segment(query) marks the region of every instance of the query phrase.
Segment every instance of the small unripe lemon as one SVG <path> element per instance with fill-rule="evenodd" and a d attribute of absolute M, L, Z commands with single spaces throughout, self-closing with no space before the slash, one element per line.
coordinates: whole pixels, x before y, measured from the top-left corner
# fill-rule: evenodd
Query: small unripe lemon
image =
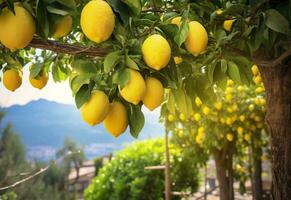
<path fill-rule="evenodd" d="M 254 76 L 256 76 L 260 73 L 259 72 L 257 65 L 253 65 L 251 69 Z"/>
<path fill-rule="evenodd" d="M 9 91 L 14 91 L 20 87 L 22 83 L 22 74 L 18 71 L 14 69 L 7 69 L 3 74 L 3 83 L 6 89 L 11 90 Z"/>
<path fill-rule="evenodd" d="M 163 101 L 164 93 L 164 88 L 161 82 L 157 79 L 152 77 L 148 77 L 146 80 L 146 90 L 145 94 L 143 98 L 143 102 L 146 107 L 150 110 L 152 111 L 159 106 L 160 106 Z"/>
<path fill-rule="evenodd" d="M 136 105 L 143 99 L 145 94 L 146 94 L 146 85 L 144 80 L 140 73 L 138 71 L 131 69 L 129 69 L 130 75 L 130 79 L 128 82 L 122 89 L 120 87 L 120 93 L 123 98 L 127 101 Z"/>
<path fill-rule="evenodd" d="M 172 114 L 169 114 L 167 118 L 169 122 L 173 122 L 175 118 Z"/>
<path fill-rule="evenodd" d="M 72 26 L 72 17 L 69 15 L 66 16 L 59 20 L 55 22 L 54 27 L 55 30 L 53 36 L 51 37 L 56 38 L 61 38 L 66 36 L 71 32 Z"/>
<path fill-rule="evenodd" d="M 104 125 L 105 129 L 115 137 L 117 137 L 124 133 L 128 125 L 128 119 L 127 112 L 125 107 L 122 103 L 118 102 L 114 102 L 110 104 L 108 113 L 104 121 Z"/>
<path fill-rule="evenodd" d="M 196 56 L 204 52 L 206 49 L 208 41 L 208 37 L 207 33 L 205 29 L 199 22 L 195 21 L 191 21 L 190 23 L 189 21 L 189 32 L 185 42 L 185 46 L 187 50 L 188 51 L 195 56 Z"/>
<path fill-rule="evenodd" d="M 174 59 L 175 64 L 179 65 L 179 63 L 180 65 L 183 61 L 182 57 L 175 56 Z"/>
<path fill-rule="evenodd" d="M 111 35 L 114 29 L 115 23 L 115 16 L 110 6 L 106 1 L 100 0 L 93 0 L 86 4 L 81 13 L 81 17 L 80 22 L 82 30 L 87 37 L 92 41 L 97 42 L 95 43 L 100 43 L 107 40 Z"/>
<path fill-rule="evenodd" d="M 227 140 L 230 142 L 232 142 L 234 138 L 233 135 L 234 134 L 228 133 L 226 136 Z"/>
<path fill-rule="evenodd" d="M 169 44 L 167 40 L 162 36 L 158 34 L 155 34 L 150 36 L 144 41 L 142 45 L 142 49 L 143 59 L 145 62 L 149 67 L 158 71 L 167 66 L 170 60 L 171 54 L 171 49 Z"/>
<path fill-rule="evenodd" d="M 2 10 L 0 17 L 0 42 L 6 47 L 13 51 L 18 49 L 22 49 L 28 45 L 31 41 L 33 39 L 33 35 L 35 34 L 36 29 L 34 20 L 30 13 L 24 8 L 18 4 L 14 4 L 15 14 L 15 16 L 7 7 Z"/>
<path fill-rule="evenodd" d="M 181 21 L 181 17 L 176 17 L 171 20 L 171 24 L 176 24 L 174 25 L 180 26 Z"/>
<path fill-rule="evenodd" d="M 34 78 L 30 76 L 29 79 L 29 80 L 31 84 L 34 88 L 42 89 L 47 84 L 48 80 L 48 74 L 44 72 L 41 73 L 43 74 L 41 74 L 37 77 Z"/>
<path fill-rule="evenodd" d="M 96 90 L 92 92 L 88 102 L 85 103 L 81 108 L 81 113 L 83 120 L 89 124 L 89 125 L 93 126 L 102 122 L 105 118 L 108 112 L 109 108 L 109 102 L 108 98 L 104 92 L 99 90 Z"/>
<path fill-rule="evenodd" d="M 236 19 L 231 19 L 233 20 L 225 20 L 223 24 L 223 28 L 227 31 L 231 31 L 232 26 L 235 20 Z"/>

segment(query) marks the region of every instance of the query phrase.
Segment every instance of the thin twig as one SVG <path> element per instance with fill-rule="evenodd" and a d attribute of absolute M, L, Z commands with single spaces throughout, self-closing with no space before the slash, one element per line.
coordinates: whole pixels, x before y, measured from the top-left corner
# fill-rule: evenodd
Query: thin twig
<path fill-rule="evenodd" d="M 1 191 L 13 188 L 20 184 L 29 180 L 43 173 L 48 170 L 51 166 L 51 164 L 49 165 L 44 168 L 42 168 L 38 171 L 32 175 L 18 181 L 10 185 L 3 187 L 0 188 L 0 192 Z"/>

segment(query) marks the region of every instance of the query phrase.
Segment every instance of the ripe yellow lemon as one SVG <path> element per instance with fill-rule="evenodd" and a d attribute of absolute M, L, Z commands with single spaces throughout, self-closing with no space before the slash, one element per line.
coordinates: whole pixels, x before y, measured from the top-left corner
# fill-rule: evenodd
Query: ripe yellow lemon
<path fill-rule="evenodd" d="M 81 109 L 81 113 L 83 120 L 89 124 L 89 125 L 93 126 L 102 122 L 105 118 L 108 112 L 109 108 L 109 102 L 108 98 L 104 92 L 99 90 L 96 90 L 91 93 L 91 95 L 89 101 L 84 104 Z"/>
<path fill-rule="evenodd" d="M 174 25 L 180 26 L 181 21 L 181 17 L 176 17 L 171 20 L 171 24 L 176 24 Z"/>
<path fill-rule="evenodd" d="M 3 74 L 3 83 L 7 90 L 14 91 L 20 87 L 22 83 L 22 74 L 18 71 L 14 69 L 8 69 L 10 70 L 6 70 Z"/>
<path fill-rule="evenodd" d="M 24 48 L 25 47 L 30 43 L 36 30 L 35 23 L 33 18 L 29 12 L 18 4 L 14 4 L 15 12 L 15 16 L 7 7 L 3 9 L 1 14 L 0 17 L 0 42 L 6 47 L 13 51 Z"/>
<path fill-rule="evenodd" d="M 92 41 L 97 42 L 95 43 L 100 43 L 107 40 L 111 35 L 114 29 L 115 23 L 115 16 L 110 6 L 106 1 L 100 0 L 93 0 L 86 4 L 81 13 L 81 17 L 80 22 L 82 30 L 87 37 Z"/>
<path fill-rule="evenodd" d="M 29 80 L 31 84 L 34 88 L 42 89 L 47 84 L 48 80 L 48 74 L 44 72 L 42 72 L 42 74 L 37 77 L 34 78 L 30 76 L 29 79 Z"/>
<path fill-rule="evenodd" d="M 146 92 L 146 85 L 144 80 L 140 73 L 137 71 L 132 69 L 128 69 L 130 70 L 130 79 L 128 82 L 122 89 L 120 87 L 120 93 L 123 98 L 127 101 L 136 105 L 143 99 Z"/>
<path fill-rule="evenodd" d="M 157 79 L 152 77 L 148 77 L 146 80 L 146 92 L 144 96 L 143 101 L 144 105 L 150 110 L 152 111 L 159 106 L 160 106 L 163 100 L 164 92 L 164 88 L 161 82 Z"/>
<path fill-rule="evenodd" d="M 118 102 L 114 102 L 110 104 L 109 111 L 104 121 L 104 126 L 108 132 L 110 132 L 113 136 L 117 137 L 121 135 L 126 129 L 128 125 L 128 119 L 127 112 L 125 107 L 122 103 Z"/>
<path fill-rule="evenodd" d="M 66 36 L 71 32 L 72 26 L 72 17 L 69 15 L 66 16 L 59 20 L 55 22 L 54 26 L 55 32 L 54 30 L 53 38 L 61 38 Z"/>
<path fill-rule="evenodd" d="M 227 31 L 231 31 L 232 26 L 235 20 L 236 19 L 231 19 L 233 20 L 225 20 L 223 24 L 223 28 Z"/>
<path fill-rule="evenodd" d="M 253 65 L 251 69 L 254 76 L 257 76 L 259 74 L 259 70 L 257 66 L 258 65 Z"/>
<path fill-rule="evenodd" d="M 167 40 L 162 36 L 158 34 L 155 34 L 150 36 L 144 41 L 142 45 L 142 49 L 143 59 L 145 62 L 149 67 L 158 71 L 167 66 L 170 60 L 171 54 L 171 49 L 169 44 Z"/>
<path fill-rule="evenodd" d="M 206 49 L 208 41 L 208 37 L 207 33 L 205 29 L 199 22 L 195 21 L 191 21 L 190 23 L 189 21 L 189 32 L 187 38 L 185 42 L 185 46 L 188 51 L 195 56 L 196 56 L 204 52 Z"/>

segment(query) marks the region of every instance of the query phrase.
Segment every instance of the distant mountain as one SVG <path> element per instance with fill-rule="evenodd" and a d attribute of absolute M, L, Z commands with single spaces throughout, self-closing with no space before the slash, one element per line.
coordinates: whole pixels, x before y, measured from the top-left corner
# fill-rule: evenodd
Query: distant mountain
<path fill-rule="evenodd" d="M 134 141 L 128 131 L 117 139 L 107 133 L 102 124 L 92 127 L 86 124 L 81 118 L 79 110 L 75 106 L 62 104 L 41 99 L 39 100 L 33 101 L 23 106 L 12 106 L 5 109 L 6 113 L 6 117 L 3 119 L 5 124 L 9 123 L 13 124 L 14 129 L 20 136 L 27 149 L 30 158 L 49 158 L 53 156 L 56 149 L 62 147 L 65 137 L 70 137 L 84 147 L 86 156 L 90 158 L 94 156 L 107 154 L 116 150 L 121 149 L 124 144 Z M 153 113 L 145 112 L 146 123 L 139 138 L 143 139 L 151 137 L 162 136 L 164 132 L 164 129 L 162 125 L 158 123 L 158 113 Z"/>

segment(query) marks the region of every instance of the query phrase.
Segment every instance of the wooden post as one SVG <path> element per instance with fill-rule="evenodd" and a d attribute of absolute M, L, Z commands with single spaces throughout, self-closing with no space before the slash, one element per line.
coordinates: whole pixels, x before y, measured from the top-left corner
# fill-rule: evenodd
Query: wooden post
<path fill-rule="evenodd" d="M 166 165 L 165 170 L 165 200 L 171 200 L 171 185 L 170 168 L 170 160 L 168 138 L 168 132 L 166 132 L 165 137 L 165 152 L 166 160 L 165 167 Z"/>

